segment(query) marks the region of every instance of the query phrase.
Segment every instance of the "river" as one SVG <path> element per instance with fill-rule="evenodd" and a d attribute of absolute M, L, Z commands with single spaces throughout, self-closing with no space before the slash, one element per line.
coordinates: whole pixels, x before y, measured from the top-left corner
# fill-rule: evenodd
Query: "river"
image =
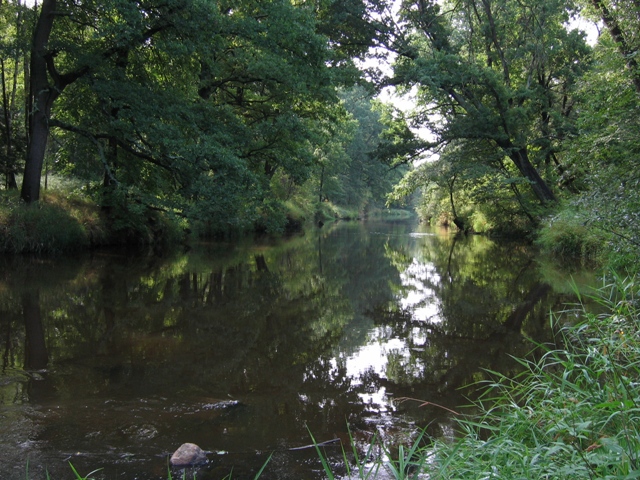
<path fill-rule="evenodd" d="M 322 465 L 310 441 L 329 442 L 324 450 L 338 476 L 345 474 L 339 440 L 347 446 L 350 437 L 364 450 L 374 436 L 391 452 L 426 428 L 426 435 L 452 436 L 455 417 L 474 390 L 460 388 L 487 377 L 486 369 L 510 374 L 519 368 L 511 356 L 529 355 L 535 342 L 553 341 L 548 312 L 570 301 L 569 277 L 588 282 L 590 273 L 569 272 L 543 260 L 527 245 L 475 236 L 457 237 L 446 231 L 408 223 L 353 223 L 326 226 L 289 239 L 196 244 L 172 253 L 99 251 L 61 258 L 12 257 L 0 259 L 0 479 L 71 479 L 70 461 L 83 476 L 96 468 L 95 479 L 167 479 L 169 455 L 184 442 L 196 443 L 208 452 L 208 462 L 186 476 L 201 479 L 252 478 L 271 455 L 262 479 L 322 478 Z"/>

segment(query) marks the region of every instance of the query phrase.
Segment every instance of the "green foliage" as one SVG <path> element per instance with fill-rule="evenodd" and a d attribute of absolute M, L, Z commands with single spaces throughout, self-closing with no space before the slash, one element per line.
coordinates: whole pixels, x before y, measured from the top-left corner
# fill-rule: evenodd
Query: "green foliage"
<path fill-rule="evenodd" d="M 473 231 L 478 233 L 489 232 L 495 229 L 495 225 L 491 221 L 482 211 L 478 210 L 473 212 L 470 218 L 471 227 Z"/>
<path fill-rule="evenodd" d="M 411 210 L 407 209 L 393 208 L 380 208 L 378 209 L 372 209 L 368 214 L 368 219 L 395 220 L 407 220 L 415 217 L 415 213 Z"/>
<path fill-rule="evenodd" d="M 25 94 L 25 88 L 24 67 L 27 63 L 25 53 L 28 49 L 29 25 L 32 19 L 29 10 L 23 3 L 14 1 L 4 2 L 0 12 L 0 77 L 0 175 L 4 175 L 3 187 L 8 188 L 15 188 L 15 177 L 22 165 L 22 160 L 25 153 L 26 133 L 25 111 L 21 101 Z"/>
<path fill-rule="evenodd" d="M 523 235 L 531 231 L 536 225 L 536 220 L 541 207 L 521 192 L 526 186 L 526 182 L 514 175 L 513 169 L 503 163 L 502 155 L 496 155 L 487 145 L 480 142 L 457 141 L 446 146 L 438 159 L 424 162 L 413 169 L 398 183 L 389 198 L 396 201 L 417 191 L 422 194 L 417 209 L 424 221 L 480 233 L 515 234 Z"/>
<path fill-rule="evenodd" d="M 579 134 L 572 138 L 567 155 L 567 170 L 564 175 L 565 181 L 573 183 L 579 193 L 572 198 L 570 209 L 581 212 L 582 222 L 597 235 L 606 238 L 607 242 L 602 244 L 603 250 L 615 265 L 624 265 L 636 259 L 640 253 L 640 202 L 637 192 L 640 187 L 640 174 L 636 166 L 640 153 L 640 145 L 637 134 L 640 125 L 638 112 L 640 108 L 639 97 L 627 83 L 622 59 L 614 52 L 614 47 L 605 35 L 596 49 L 593 68 L 580 84 L 581 111 L 578 124 Z"/>
<path fill-rule="evenodd" d="M 580 34 L 565 28 L 572 6 L 565 2 L 549 1 L 505 2 L 482 2 L 466 0 L 462 2 L 427 2 L 418 9 L 409 2 L 402 4 L 400 15 L 406 21 L 404 35 L 395 46 L 399 54 L 395 64 L 393 82 L 416 92 L 416 105 L 413 111 L 391 123 L 385 134 L 387 140 L 384 156 L 407 161 L 415 159 L 427 149 L 440 154 L 439 167 L 428 167 L 432 172 L 409 179 L 403 187 L 413 191 L 417 187 L 446 190 L 440 195 L 449 197 L 452 218 L 463 221 L 462 211 L 456 212 L 457 202 L 452 197 L 464 191 L 479 206 L 488 206 L 483 213 L 495 227 L 529 224 L 524 230 L 531 230 L 542 213 L 535 204 L 555 204 L 557 194 L 551 188 L 561 167 L 557 157 L 575 120 L 575 111 L 566 107 L 572 103 L 574 85 L 588 65 L 589 50 Z M 431 144 L 419 141 L 410 127 L 428 129 L 433 137 Z"/>
<path fill-rule="evenodd" d="M 49 59 L 50 76 L 38 75 L 54 106 L 46 121 L 54 137 L 46 165 L 59 173 L 76 176 L 93 185 L 103 184 L 111 203 L 131 217 L 130 221 L 117 215 L 111 220 L 118 231 L 133 231 L 144 213 L 143 208 L 168 210 L 195 222 L 201 231 L 213 233 L 248 230 L 254 226 L 275 232 L 283 229 L 282 209 L 273 202 L 283 193 L 270 188 L 275 175 L 299 186 L 313 178 L 316 164 L 326 173 L 315 193 L 342 203 L 357 188 L 348 188 L 348 162 L 345 147 L 355 125 L 339 103 L 335 88 L 355 82 L 352 56 L 366 52 L 377 30 L 369 23 L 366 1 L 322 2 L 314 8 L 284 0 L 269 2 L 241 1 L 232 4 L 182 0 L 167 3 L 94 2 L 59 4 L 57 15 L 42 18 L 53 21 L 50 37 L 43 48 L 56 49 Z M 140 231 L 125 238 L 149 237 Z M 362 196 L 354 195 L 348 201 L 358 202 Z M 38 184 L 30 175 L 26 182 Z M 44 2 L 42 11 L 52 3 Z"/>
<path fill-rule="evenodd" d="M 434 445 L 435 457 L 433 478 L 570 478 L 636 478 L 638 474 L 638 453 L 640 449 L 639 409 L 640 397 L 636 386 L 640 378 L 640 347 L 638 329 L 640 314 L 638 277 L 616 278 L 593 295 L 583 299 L 598 303 L 605 313 L 599 314 L 589 313 L 581 302 L 575 311 L 567 312 L 582 318 L 577 324 L 563 327 L 561 347 L 546 352 L 539 360 L 519 360 L 525 370 L 513 379 L 494 373 L 496 380 L 488 383 L 486 393 L 477 405 L 481 413 L 476 419 L 461 420 L 460 425 L 463 435 L 452 442 L 439 441 Z"/>
<path fill-rule="evenodd" d="M 5 197 L 0 215 L 0 251 L 11 253 L 58 253 L 71 251 L 88 246 L 90 241 L 88 233 L 83 227 L 77 218 L 75 218 L 66 210 L 57 205 L 43 202 L 28 206 L 19 203 L 16 198 Z"/>
<path fill-rule="evenodd" d="M 581 214 L 574 209 L 566 208 L 553 217 L 540 229 L 536 242 L 542 249 L 564 260 L 574 259 L 597 260 L 602 253 L 607 240 L 610 235 L 606 235 L 588 224 L 589 216 L 585 213 Z"/>
<path fill-rule="evenodd" d="M 254 227 L 257 232 L 263 232 L 272 235 L 280 235 L 284 233 L 287 226 L 287 217 L 285 209 L 281 203 L 270 199 L 264 202 L 262 207 L 258 212 L 259 216 Z"/>
<path fill-rule="evenodd" d="M 126 189 L 119 187 L 103 193 L 101 200 L 101 207 L 108 212 L 108 243 L 117 244 L 124 243 L 141 245 L 145 244 L 178 243 L 183 237 L 183 229 L 186 225 L 184 221 L 170 211 L 164 211 L 160 208 L 153 208 L 148 205 L 147 198 L 143 193 L 133 187 Z"/>

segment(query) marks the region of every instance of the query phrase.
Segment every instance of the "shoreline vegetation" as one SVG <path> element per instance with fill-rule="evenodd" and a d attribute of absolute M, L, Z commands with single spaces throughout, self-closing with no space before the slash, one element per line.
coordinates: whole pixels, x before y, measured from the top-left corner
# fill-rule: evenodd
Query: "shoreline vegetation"
<path fill-rule="evenodd" d="M 39 201 L 29 205 L 21 201 L 17 191 L 0 191 L 0 254 L 61 254 L 86 249 L 117 245 L 141 246 L 146 245 L 174 246 L 187 243 L 190 235 L 211 239 L 263 234 L 279 236 L 298 232 L 314 224 L 318 227 L 337 220 L 359 220 L 365 218 L 376 218 L 392 220 L 410 219 L 414 214 L 408 210 L 375 208 L 365 212 L 341 207 L 328 202 L 300 206 L 284 205 L 286 219 L 280 228 L 272 231 L 259 222 L 244 229 L 230 227 L 227 231 L 210 231 L 205 222 L 189 222 L 178 214 L 156 210 L 147 207 L 139 209 L 137 216 L 131 209 L 122 215 L 113 215 L 113 211 L 108 212 L 89 197 L 60 190 L 46 190 Z"/>
<path fill-rule="evenodd" d="M 189 219 L 179 212 L 166 211 L 144 205 L 132 205 L 110 208 L 103 206 L 76 188 L 64 186 L 44 190 L 41 200 L 28 205 L 21 201 L 18 190 L 0 190 L 0 254 L 63 254 L 67 252 L 118 245 L 141 246 L 170 246 L 188 243 L 190 237 L 216 239 L 255 235 L 283 236 L 342 220 L 346 221 L 367 219 L 404 220 L 417 217 L 423 222 L 447 228 L 456 233 L 463 233 L 447 216 L 425 218 L 420 211 L 415 212 L 410 209 L 370 207 L 366 210 L 343 207 L 328 201 L 318 202 L 291 200 L 280 205 L 278 215 L 284 217 L 275 219 L 266 214 L 254 223 L 242 227 L 231 225 L 225 230 L 213 229 L 206 221 Z M 609 233 L 591 227 L 569 209 L 561 209 L 559 214 L 551 217 L 535 231 L 503 228 L 474 228 L 464 233 L 523 239 L 535 244 L 544 253 L 564 262 L 617 266 L 626 264 L 629 256 L 616 250 Z"/>

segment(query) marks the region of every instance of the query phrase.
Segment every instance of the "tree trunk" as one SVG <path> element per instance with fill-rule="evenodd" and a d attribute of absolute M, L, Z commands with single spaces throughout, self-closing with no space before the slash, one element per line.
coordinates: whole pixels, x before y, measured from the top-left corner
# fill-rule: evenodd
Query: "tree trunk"
<path fill-rule="evenodd" d="M 556 198 L 553 192 L 529 160 L 527 147 L 517 149 L 509 148 L 505 150 L 510 151 L 509 156 L 520 172 L 529 182 L 534 193 L 540 202 L 543 204 L 556 202 Z"/>
<path fill-rule="evenodd" d="M 318 197 L 318 202 L 321 203 L 323 199 L 324 178 L 324 169 L 325 171 L 324 165 L 321 165 L 321 169 L 319 182 Z"/>
<path fill-rule="evenodd" d="M 4 116 L 5 125 L 5 129 L 4 133 L 6 138 L 5 161 L 3 167 L 6 180 L 6 185 L 8 189 L 17 189 L 17 185 L 15 177 L 15 158 L 13 144 L 12 116 L 14 111 L 14 103 L 9 98 L 7 87 L 5 72 L 5 64 L 4 59 L 0 59 L 0 71 L 2 86 L 2 96 Z M 18 60 L 16 57 L 14 68 L 12 92 L 15 99 L 18 64 Z"/>
<path fill-rule="evenodd" d="M 56 0 L 43 0 L 41 11 L 34 32 L 31 51 L 30 80 L 30 98 L 32 105 L 32 109 L 29 114 L 29 139 L 21 195 L 22 199 L 27 203 L 38 201 L 40 196 L 40 184 L 43 162 L 49 134 L 49 121 L 52 104 L 60 93 L 61 89 L 53 87 L 49 84 L 47 67 L 48 43 L 56 13 Z"/>
<path fill-rule="evenodd" d="M 447 181 L 447 185 L 448 187 L 450 204 L 452 211 L 453 217 L 453 221 L 455 225 L 461 232 L 466 234 L 468 233 L 468 229 L 463 218 L 458 217 L 457 212 L 455 207 L 454 196 L 454 185 L 457 178 L 455 174 L 452 178 Z"/>

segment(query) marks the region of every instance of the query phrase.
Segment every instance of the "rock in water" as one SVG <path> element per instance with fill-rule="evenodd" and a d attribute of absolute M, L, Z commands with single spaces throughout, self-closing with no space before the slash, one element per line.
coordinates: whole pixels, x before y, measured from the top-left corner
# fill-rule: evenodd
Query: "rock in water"
<path fill-rule="evenodd" d="M 173 454 L 169 462 L 174 466 L 183 467 L 201 464 L 206 462 L 206 454 L 200 447 L 192 443 L 185 443 L 178 448 Z"/>

